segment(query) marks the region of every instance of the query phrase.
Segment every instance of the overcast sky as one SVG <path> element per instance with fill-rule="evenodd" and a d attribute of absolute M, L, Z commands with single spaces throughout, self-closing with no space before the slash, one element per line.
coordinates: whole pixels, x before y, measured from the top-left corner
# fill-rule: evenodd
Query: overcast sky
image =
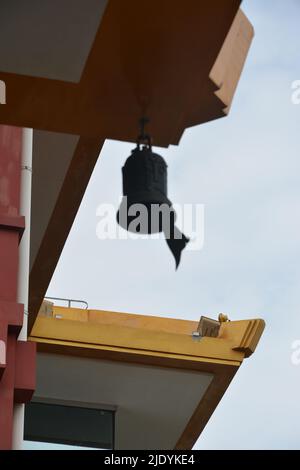
<path fill-rule="evenodd" d="M 202 314 L 216 318 L 219 312 L 227 312 L 231 320 L 261 317 L 267 321 L 267 328 L 255 354 L 244 363 L 196 445 L 200 449 L 222 449 L 241 448 L 248 449 L 271 448 L 300 449 L 300 367 L 291 363 L 292 343 L 300 337 L 300 218 L 300 142 L 299 137 L 300 107 L 291 103 L 291 83 L 300 78 L 300 57 L 299 34 L 300 0 L 244 0 L 243 8 L 255 27 L 256 35 L 229 117 L 187 130 L 178 147 L 160 150 L 169 165 L 169 197 L 175 203 L 205 203 L 205 242 L 202 251 L 184 251 L 179 271 L 175 272 L 173 259 L 164 240 L 98 240 L 96 236 L 96 208 L 101 203 L 114 203 L 117 207 L 121 194 L 121 169 L 133 146 L 129 144 L 107 141 L 103 149 L 48 292 L 49 295 L 85 299 L 92 308 L 198 320 Z"/>

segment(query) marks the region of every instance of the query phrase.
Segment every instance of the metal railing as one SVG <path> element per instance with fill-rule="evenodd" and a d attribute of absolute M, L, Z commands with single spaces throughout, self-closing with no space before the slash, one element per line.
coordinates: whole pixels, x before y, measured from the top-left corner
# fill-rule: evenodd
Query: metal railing
<path fill-rule="evenodd" d="M 67 302 L 68 309 L 72 307 L 72 303 L 77 303 L 83 304 L 85 305 L 85 309 L 88 309 L 88 304 L 86 301 L 82 300 L 73 299 L 54 297 L 50 297 L 46 296 L 45 299 L 46 300 L 50 300 L 58 301 Z"/>

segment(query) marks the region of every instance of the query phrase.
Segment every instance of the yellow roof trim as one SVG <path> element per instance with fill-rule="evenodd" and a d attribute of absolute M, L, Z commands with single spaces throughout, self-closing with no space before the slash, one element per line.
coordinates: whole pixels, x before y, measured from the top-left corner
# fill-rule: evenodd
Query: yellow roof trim
<path fill-rule="evenodd" d="M 168 354 L 174 356 L 184 356 L 189 360 L 199 359 L 217 361 L 226 361 L 240 363 L 254 351 L 264 328 L 264 321 L 259 319 L 227 322 L 221 324 L 220 332 L 217 338 L 204 337 L 199 339 L 193 337 L 193 333 L 197 328 L 197 322 L 192 321 L 103 311 L 58 307 L 54 307 L 49 316 L 40 315 L 36 321 L 30 339 L 39 343 L 64 345 L 65 349 L 69 346 L 90 350 L 91 356 L 99 349 L 140 352 L 142 354 Z"/>

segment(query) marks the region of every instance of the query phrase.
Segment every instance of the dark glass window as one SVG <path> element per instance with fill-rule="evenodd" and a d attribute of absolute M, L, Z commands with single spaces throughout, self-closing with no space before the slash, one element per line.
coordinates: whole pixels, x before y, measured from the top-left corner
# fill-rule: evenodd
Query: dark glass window
<path fill-rule="evenodd" d="M 33 402 L 25 406 L 25 440 L 72 445 L 77 446 L 107 449 L 113 449 L 114 445 L 114 411 L 65 405 L 38 403 Z"/>

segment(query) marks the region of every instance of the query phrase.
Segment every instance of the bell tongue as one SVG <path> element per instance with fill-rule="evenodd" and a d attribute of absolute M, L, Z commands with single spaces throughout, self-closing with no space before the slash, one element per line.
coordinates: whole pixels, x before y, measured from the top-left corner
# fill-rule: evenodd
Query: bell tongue
<path fill-rule="evenodd" d="M 171 228 L 170 233 L 167 234 L 165 233 L 167 243 L 175 259 L 176 267 L 176 271 L 178 267 L 180 262 L 182 250 L 183 250 L 189 241 L 189 238 L 188 238 L 181 232 L 179 230 L 174 224 Z"/>

